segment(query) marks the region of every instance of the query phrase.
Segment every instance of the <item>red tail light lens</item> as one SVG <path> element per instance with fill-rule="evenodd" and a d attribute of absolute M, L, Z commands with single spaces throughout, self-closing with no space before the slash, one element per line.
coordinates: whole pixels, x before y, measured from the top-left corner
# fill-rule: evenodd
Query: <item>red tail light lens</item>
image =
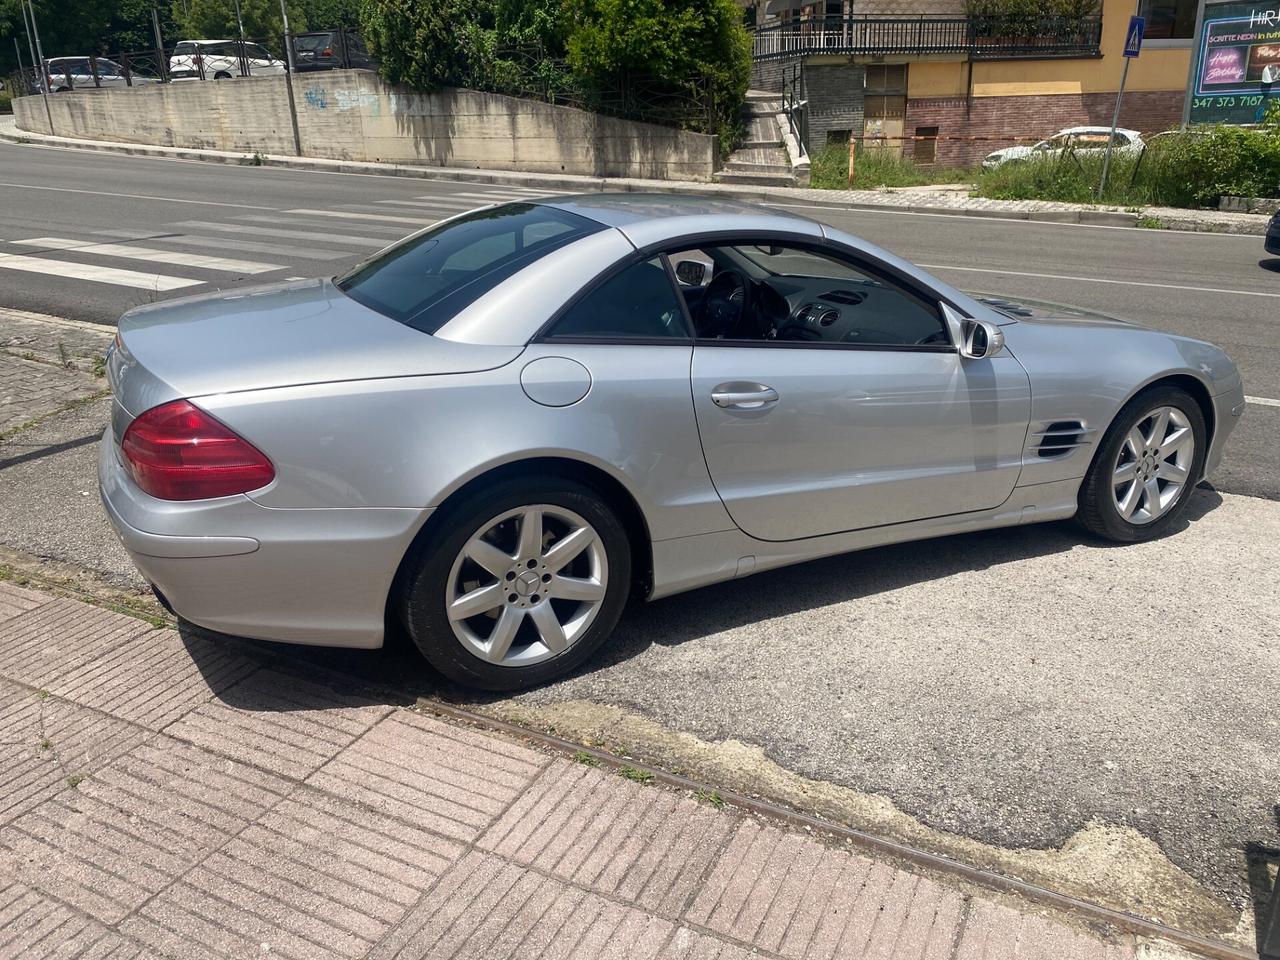
<path fill-rule="evenodd" d="M 156 498 L 168 500 L 197 500 L 241 494 L 268 485 L 275 477 L 273 465 L 258 449 L 202 410 L 185 400 L 176 400 L 148 410 L 132 422 L 125 432 L 121 445 L 124 461 L 133 479 L 143 491 Z"/>

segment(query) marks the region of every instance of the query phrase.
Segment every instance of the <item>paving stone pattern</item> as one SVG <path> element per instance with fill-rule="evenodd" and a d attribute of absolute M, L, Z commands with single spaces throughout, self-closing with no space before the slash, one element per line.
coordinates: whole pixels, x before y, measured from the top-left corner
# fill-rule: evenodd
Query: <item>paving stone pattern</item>
<path fill-rule="evenodd" d="M 446 960 L 613 958 L 691 960 L 880 958 L 906 960 L 995 960 L 1135 957 L 1131 938 L 1110 939 L 1022 904 L 999 903 L 931 877 L 694 799 L 400 707 L 272 652 L 247 650 L 195 633 L 153 628 L 139 620 L 0 583 L 0 959 L 248 958 Z"/>
<path fill-rule="evenodd" d="M 32 419 L 51 413 L 69 402 L 89 396 L 102 390 L 106 382 L 91 373 L 93 358 L 102 355 L 115 331 L 111 328 L 73 322 L 0 307 L 0 437 Z"/>

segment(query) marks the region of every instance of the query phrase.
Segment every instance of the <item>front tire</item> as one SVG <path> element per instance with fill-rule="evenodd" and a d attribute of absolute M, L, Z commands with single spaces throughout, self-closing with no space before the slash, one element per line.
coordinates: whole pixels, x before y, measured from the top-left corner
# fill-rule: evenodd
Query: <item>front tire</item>
<path fill-rule="evenodd" d="M 1138 395 L 1123 407 L 1108 430 L 1080 490 L 1078 520 L 1091 534 L 1117 542 L 1140 542 L 1155 539 L 1167 533 L 1185 511 L 1196 483 L 1203 474 L 1208 439 L 1204 416 L 1198 404 L 1185 390 L 1171 386 L 1157 386 Z"/>
<path fill-rule="evenodd" d="M 626 530 L 607 502 L 593 489 L 573 481 L 552 478 L 512 479 L 479 489 L 452 506 L 410 560 L 399 599 L 404 626 L 425 658 L 444 675 L 462 684 L 490 690 L 512 690 L 538 684 L 568 672 L 589 658 L 611 634 L 626 603 L 631 579 L 631 552 Z"/>

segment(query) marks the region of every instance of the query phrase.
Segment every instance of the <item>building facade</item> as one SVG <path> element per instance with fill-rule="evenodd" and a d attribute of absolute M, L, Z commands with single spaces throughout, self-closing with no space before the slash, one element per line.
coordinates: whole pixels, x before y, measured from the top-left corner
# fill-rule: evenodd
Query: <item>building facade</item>
<path fill-rule="evenodd" d="M 907 10 L 891 0 L 830 0 L 804 4 L 789 0 L 758 0 L 747 15 L 755 24 L 754 86 L 777 91 L 789 85 L 806 104 L 809 150 L 854 137 L 863 143 L 901 150 L 921 163 L 967 166 L 999 147 L 1041 139 L 1064 127 L 1110 124 L 1123 66 L 1122 52 L 1134 0 L 1102 0 L 1091 16 L 1009 17 L 978 13 L 975 0 L 922 0 Z M 1141 56 L 1131 64 L 1119 123 L 1149 134 L 1178 126 L 1181 118 L 1196 21 L 1196 0 L 1141 0 L 1138 11 L 1146 17 L 1147 29 Z"/>

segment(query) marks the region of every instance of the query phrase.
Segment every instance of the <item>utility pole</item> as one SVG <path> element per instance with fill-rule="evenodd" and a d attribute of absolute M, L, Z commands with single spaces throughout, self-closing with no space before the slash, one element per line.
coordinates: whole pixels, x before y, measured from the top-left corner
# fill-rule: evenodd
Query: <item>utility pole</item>
<path fill-rule="evenodd" d="M 240 0 L 235 0 L 234 4 L 237 24 L 239 42 L 238 49 L 238 68 L 242 77 L 246 75 L 247 60 L 245 46 L 245 36 L 242 17 L 241 4 Z"/>
<path fill-rule="evenodd" d="M 29 41 L 34 40 L 40 86 L 42 96 L 46 110 L 50 136 L 55 134 L 48 96 L 49 95 L 47 69 L 36 24 L 34 7 L 32 1 L 28 0 L 23 8 L 24 16 L 24 22 L 29 12 L 30 19 L 27 25 Z M 23 0 L 19 0 L 21 6 Z"/>
<path fill-rule="evenodd" d="M 296 156 L 302 156 L 299 126 L 293 88 L 293 76 L 295 72 L 293 41 L 288 19 L 285 0 L 280 0 L 280 5 L 284 36 L 286 59 L 286 87 Z"/>

